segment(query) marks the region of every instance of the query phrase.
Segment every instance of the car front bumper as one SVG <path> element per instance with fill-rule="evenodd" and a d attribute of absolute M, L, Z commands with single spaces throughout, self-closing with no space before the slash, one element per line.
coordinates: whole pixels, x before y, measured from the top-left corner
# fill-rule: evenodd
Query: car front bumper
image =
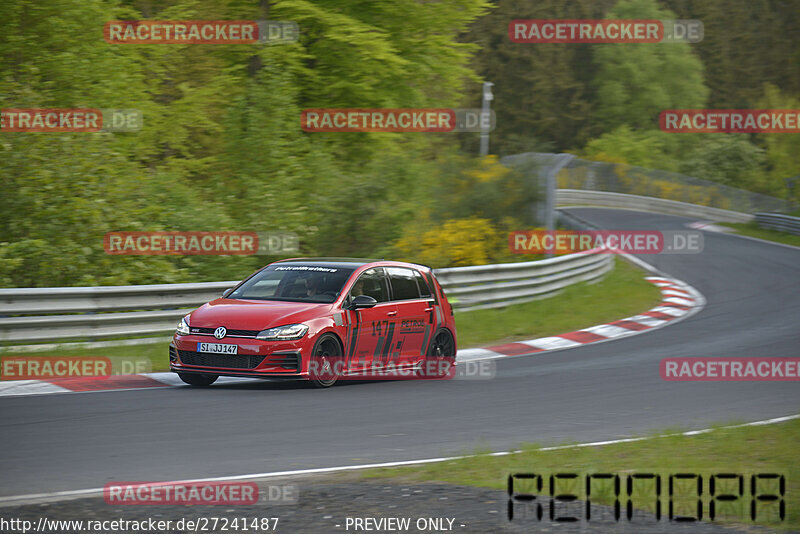
<path fill-rule="evenodd" d="M 197 335 L 175 335 L 169 347 L 170 370 L 174 372 L 187 372 L 228 376 L 267 378 L 306 378 L 308 373 L 304 371 L 304 355 L 311 352 L 306 347 L 306 339 L 291 341 L 263 341 L 250 338 L 243 338 L 216 340 L 212 337 Z M 198 343 L 221 343 L 237 345 L 237 355 L 198 352 Z"/>

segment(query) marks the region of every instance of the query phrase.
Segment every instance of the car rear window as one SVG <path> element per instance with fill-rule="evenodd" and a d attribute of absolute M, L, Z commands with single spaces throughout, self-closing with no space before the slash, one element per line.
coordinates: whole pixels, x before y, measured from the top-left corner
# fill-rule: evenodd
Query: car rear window
<path fill-rule="evenodd" d="M 413 270 L 419 288 L 420 296 L 423 298 L 427 298 L 432 296 L 432 293 L 426 281 L 420 272 Z"/>
<path fill-rule="evenodd" d="M 229 295 L 228 298 L 239 299 L 272 300 L 323 303 L 334 302 L 343 288 L 344 284 L 353 272 L 352 268 L 331 267 L 315 265 L 278 264 L 267 267 L 249 279 Z"/>
<path fill-rule="evenodd" d="M 389 267 L 387 270 L 389 276 L 392 292 L 393 300 L 399 300 L 420 299 L 420 294 L 414 272 L 412 269 L 396 267 Z"/>

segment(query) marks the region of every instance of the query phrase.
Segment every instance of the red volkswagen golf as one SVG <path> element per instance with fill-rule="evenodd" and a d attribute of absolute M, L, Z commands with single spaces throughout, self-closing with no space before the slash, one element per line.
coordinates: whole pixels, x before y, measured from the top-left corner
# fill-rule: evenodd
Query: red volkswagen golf
<path fill-rule="evenodd" d="M 169 349 L 170 367 L 186 383 L 197 386 L 210 386 L 219 376 L 306 379 L 321 387 L 329 387 L 339 379 L 420 376 L 446 376 L 453 371 L 456 348 L 456 331 L 452 307 L 430 268 L 410 263 L 345 259 L 293 259 L 271 263 L 235 287 L 225 291 L 222 297 L 206 304 L 186 316 L 180 321 Z"/>

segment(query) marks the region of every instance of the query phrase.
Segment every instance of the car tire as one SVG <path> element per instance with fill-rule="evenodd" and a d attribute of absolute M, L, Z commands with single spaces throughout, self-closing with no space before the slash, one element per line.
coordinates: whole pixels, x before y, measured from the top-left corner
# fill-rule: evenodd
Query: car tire
<path fill-rule="evenodd" d="M 196 373 L 178 373 L 178 375 L 183 382 L 192 386 L 204 387 L 212 384 L 218 379 L 217 375 L 202 374 Z"/>
<path fill-rule="evenodd" d="M 340 376 L 343 359 L 343 349 L 338 339 L 332 335 L 328 334 L 320 337 L 315 344 L 311 354 L 311 358 L 309 364 L 309 380 L 315 387 L 326 388 L 333 386 L 338 380 Z"/>
<path fill-rule="evenodd" d="M 453 376 L 455 371 L 455 343 L 452 334 L 446 329 L 439 329 L 433 337 L 430 344 L 425 361 L 423 362 L 424 368 L 421 373 L 423 377 L 434 378 L 443 378 Z"/>

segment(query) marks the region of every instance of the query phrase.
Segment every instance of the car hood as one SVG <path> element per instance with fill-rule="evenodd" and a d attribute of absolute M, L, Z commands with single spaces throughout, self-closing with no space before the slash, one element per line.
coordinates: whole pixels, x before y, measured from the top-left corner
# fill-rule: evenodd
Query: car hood
<path fill-rule="evenodd" d="M 306 321 L 322 316 L 331 310 L 333 305 L 329 303 L 308 303 L 219 298 L 206 304 L 191 313 L 189 323 L 191 327 L 199 327 L 214 328 L 223 326 L 229 329 L 258 330 Z"/>

